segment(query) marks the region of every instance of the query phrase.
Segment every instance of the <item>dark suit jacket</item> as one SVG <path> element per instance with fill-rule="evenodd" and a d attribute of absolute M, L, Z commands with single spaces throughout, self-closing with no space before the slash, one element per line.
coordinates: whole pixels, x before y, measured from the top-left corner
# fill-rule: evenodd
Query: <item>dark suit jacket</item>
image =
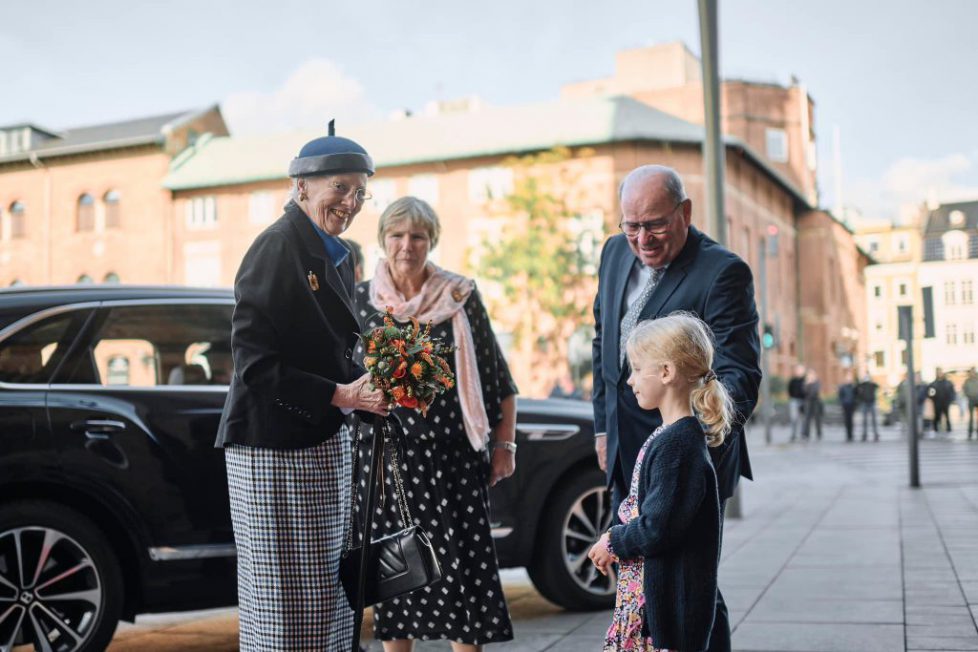
<path fill-rule="evenodd" d="M 744 261 L 691 226 L 686 245 L 669 266 L 640 315 L 639 320 L 661 317 L 677 310 L 693 311 L 711 328 L 715 337 L 716 350 L 713 368 L 732 396 L 743 424 L 756 406 L 760 379 L 758 322 L 751 270 Z M 620 326 L 628 279 L 636 259 L 623 235 L 616 235 L 606 242 L 601 257 L 598 292 L 594 305 L 596 332 L 592 347 L 594 377 L 593 404 L 596 432 L 607 432 L 608 478 L 609 486 L 617 484 L 622 496 L 626 495 L 635 460 L 642 443 L 661 422 L 660 412 L 640 409 L 626 382 L 630 372 L 627 363 L 619 367 Z M 721 500 L 732 496 L 740 475 L 752 479 L 752 474 L 742 424 L 735 427 L 722 446 L 710 449 L 716 468 Z"/>
<path fill-rule="evenodd" d="M 324 245 L 307 215 L 291 201 L 282 217 L 260 234 L 244 257 L 235 280 L 236 305 L 233 313 L 231 344 L 235 370 L 219 428 L 216 445 L 237 444 L 264 448 L 293 449 L 316 446 L 336 433 L 345 418 L 339 409 L 330 405 L 337 384 L 352 382 L 365 372 L 351 360 L 359 326 L 352 302 L 353 270 L 350 256 L 337 268 L 325 253 Z M 310 272 L 317 278 L 311 283 Z"/>

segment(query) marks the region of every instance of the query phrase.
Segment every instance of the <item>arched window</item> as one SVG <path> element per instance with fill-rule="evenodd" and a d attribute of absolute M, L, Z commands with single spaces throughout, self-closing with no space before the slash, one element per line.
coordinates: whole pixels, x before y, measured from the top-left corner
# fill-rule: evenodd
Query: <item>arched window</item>
<path fill-rule="evenodd" d="M 26 237 L 26 208 L 23 202 L 15 201 L 11 205 L 9 210 L 10 228 L 10 237 L 14 239 Z"/>
<path fill-rule="evenodd" d="M 119 275 L 114 272 L 108 272 L 105 276 L 102 283 L 111 284 L 120 284 L 120 279 Z"/>
<path fill-rule="evenodd" d="M 76 284 L 91 284 L 94 282 L 91 276 L 87 274 L 83 274 L 78 277 Z"/>
<path fill-rule="evenodd" d="M 89 193 L 84 193 L 78 198 L 77 207 L 77 211 L 76 232 L 89 232 L 94 231 L 95 225 L 94 198 Z"/>
<path fill-rule="evenodd" d="M 105 229 L 119 228 L 121 226 L 120 197 L 119 193 L 115 190 L 110 190 L 104 195 L 105 215 Z"/>

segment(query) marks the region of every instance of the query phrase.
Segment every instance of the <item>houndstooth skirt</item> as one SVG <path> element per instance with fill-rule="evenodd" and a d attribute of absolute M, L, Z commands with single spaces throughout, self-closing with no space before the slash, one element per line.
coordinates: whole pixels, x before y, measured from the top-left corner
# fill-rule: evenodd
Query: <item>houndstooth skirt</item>
<path fill-rule="evenodd" d="M 240 644 L 241 651 L 346 651 L 352 639 L 353 618 L 337 574 L 349 515 L 351 475 L 350 431 L 344 425 L 337 435 L 317 447 L 295 450 L 280 450 L 231 445 L 225 448 L 232 520 L 237 550 Z"/>

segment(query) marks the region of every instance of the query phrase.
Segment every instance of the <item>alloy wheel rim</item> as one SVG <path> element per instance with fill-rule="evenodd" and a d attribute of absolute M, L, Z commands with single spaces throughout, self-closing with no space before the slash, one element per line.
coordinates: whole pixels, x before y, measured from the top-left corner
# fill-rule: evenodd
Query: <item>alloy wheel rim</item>
<path fill-rule="evenodd" d="M 44 652 L 72 652 L 79 649 L 92 634 L 101 614 L 103 592 L 95 564 L 87 550 L 72 538 L 55 529 L 31 526 L 0 531 L 0 652 L 10 652 L 15 645 L 33 644 L 35 649 Z"/>
<path fill-rule="evenodd" d="M 616 571 L 611 567 L 607 576 L 601 574 L 589 560 L 587 554 L 591 547 L 610 526 L 612 516 L 609 504 L 609 495 L 604 487 L 590 489 L 580 495 L 564 518 L 562 533 L 562 555 L 567 571 L 581 589 L 596 596 L 606 596 L 615 594 L 617 583 Z"/>

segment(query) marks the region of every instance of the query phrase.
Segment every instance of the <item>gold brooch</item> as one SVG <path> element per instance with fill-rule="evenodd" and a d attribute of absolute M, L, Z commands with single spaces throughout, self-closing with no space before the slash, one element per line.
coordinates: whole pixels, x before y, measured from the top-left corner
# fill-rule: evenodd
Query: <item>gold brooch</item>
<path fill-rule="evenodd" d="M 454 301 L 459 302 L 461 301 L 463 296 L 461 292 L 459 290 L 455 289 L 456 290 L 452 290 L 451 295 Z"/>
<path fill-rule="evenodd" d="M 307 275 L 308 282 L 311 288 L 314 292 L 319 290 L 319 283 L 318 278 L 315 273 L 310 270 Z"/>

